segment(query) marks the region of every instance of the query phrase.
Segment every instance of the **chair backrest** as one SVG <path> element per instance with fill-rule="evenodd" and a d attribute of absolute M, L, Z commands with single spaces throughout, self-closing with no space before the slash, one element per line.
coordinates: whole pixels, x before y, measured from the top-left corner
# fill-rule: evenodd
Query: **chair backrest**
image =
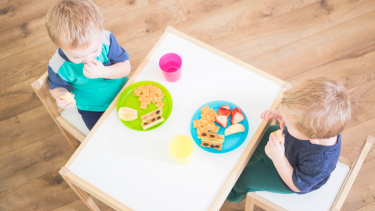
<path fill-rule="evenodd" d="M 62 110 L 59 110 L 59 109 L 54 101 L 55 101 L 50 94 L 49 89 L 48 80 L 48 72 L 45 72 L 40 78 L 33 82 L 31 86 L 32 86 L 38 97 L 39 97 L 43 104 L 51 115 L 55 118 L 57 118 Z"/>
<path fill-rule="evenodd" d="M 31 86 L 47 110 L 58 126 L 71 145 L 75 148 L 77 148 L 79 144 L 74 138 L 69 136 L 67 133 L 67 131 L 77 139 L 82 142 L 84 140 L 85 136 L 76 129 L 69 123 L 63 119 L 60 115 L 60 113 L 64 110 L 60 108 L 59 108 L 55 102 L 55 100 L 51 95 L 49 90 L 48 77 L 48 72 L 46 71 L 40 78 L 33 82 Z"/>

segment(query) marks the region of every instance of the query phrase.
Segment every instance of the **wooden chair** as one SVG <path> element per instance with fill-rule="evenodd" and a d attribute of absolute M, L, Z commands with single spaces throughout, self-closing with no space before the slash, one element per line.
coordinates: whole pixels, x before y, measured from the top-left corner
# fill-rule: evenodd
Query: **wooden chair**
<path fill-rule="evenodd" d="M 352 162 L 340 156 L 340 158 L 335 170 L 332 173 L 330 178 L 326 184 L 319 189 L 310 193 L 302 195 L 294 194 L 279 194 L 262 191 L 249 193 L 247 194 L 246 201 L 245 211 L 252 211 L 256 205 L 268 211 L 274 210 L 281 211 L 289 210 L 290 211 L 310 211 L 325 211 L 329 210 L 334 211 L 339 211 L 341 208 L 368 153 L 372 145 L 375 141 L 375 138 L 369 135 L 364 144 L 356 159 Z"/>
<path fill-rule="evenodd" d="M 52 97 L 49 90 L 48 79 L 47 81 L 48 76 L 48 72 L 45 72 L 39 79 L 33 82 L 31 86 L 32 86 L 35 92 L 62 132 L 67 139 L 70 144 L 75 148 L 79 147 L 79 143 L 77 140 L 81 142 L 85 139 L 89 132 L 88 128 L 87 128 L 82 119 L 76 107 L 74 108 L 65 110 L 60 108 L 56 105 L 56 101 Z"/>

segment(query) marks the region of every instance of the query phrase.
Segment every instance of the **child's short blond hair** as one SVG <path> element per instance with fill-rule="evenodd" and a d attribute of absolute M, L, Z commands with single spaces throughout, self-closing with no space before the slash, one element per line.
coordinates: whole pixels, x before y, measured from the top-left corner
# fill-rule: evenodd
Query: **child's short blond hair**
<path fill-rule="evenodd" d="M 48 10 L 45 22 L 51 40 L 58 46 L 63 48 L 74 49 L 81 46 L 85 46 L 90 44 L 97 33 L 102 31 L 103 27 L 103 19 L 98 7 L 94 3 L 89 0 L 60 0 Z"/>
<path fill-rule="evenodd" d="M 346 88 L 341 84 L 331 79 L 320 77 L 318 78 L 314 78 L 293 86 L 284 93 L 281 104 L 285 108 L 287 116 L 295 120 L 296 126 L 299 131 L 310 139 L 326 139 L 336 136 L 341 133 L 344 129 L 351 116 L 351 110 L 350 97 Z"/>

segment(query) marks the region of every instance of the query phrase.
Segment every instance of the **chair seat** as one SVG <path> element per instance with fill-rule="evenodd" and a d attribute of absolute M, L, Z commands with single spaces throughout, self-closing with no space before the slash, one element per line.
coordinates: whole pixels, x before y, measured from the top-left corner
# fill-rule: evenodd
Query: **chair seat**
<path fill-rule="evenodd" d="M 297 194 L 280 194 L 263 191 L 255 192 L 260 196 L 287 210 L 292 211 L 326 211 L 330 210 L 350 170 L 349 166 L 339 161 L 335 169 L 332 173 L 330 178 L 326 184 L 319 189 L 306 194 L 301 195 Z"/>
<path fill-rule="evenodd" d="M 87 136 L 89 133 L 90 132 L 84 122 L 81 116 L 78 112 L 77 106 L 76 108 L 75 106 L 74 108 L 63 110 L 60 115 L 68 122 L 85 136 Z"/>

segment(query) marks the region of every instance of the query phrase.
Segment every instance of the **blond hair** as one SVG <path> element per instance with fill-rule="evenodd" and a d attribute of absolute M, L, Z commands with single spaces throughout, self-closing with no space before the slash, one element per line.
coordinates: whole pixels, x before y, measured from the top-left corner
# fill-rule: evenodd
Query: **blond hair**
<path fill-rule="evenodd" d="M 48 10 L 45 21 L 48 32 L 51 39 L 57 46 L 70 49 L 74 49 L 81 46 L 86 46 L 90 44 L 97 33 L 102 31 L 103 27 L 103 19 L 98 7 L 94 3 L 89 0 L 61 0 L 54 5 Z"/>
<path fill-rule="evenodd" d="M 281 105 L 286 108 L 286 115 L 294 119 L 295 120 L 297 129 L 306 136 L 311 139 L 326 139 L 336 136 L 342 132 L 351 116 L 351 110 L 350 97 L 346 88 L 341 84 L 331 79 L 321 77 L 317 78 L 311 79 L 296 85 L 293 85 L 291 89 L 285 91 L 282 100 Z"/>

